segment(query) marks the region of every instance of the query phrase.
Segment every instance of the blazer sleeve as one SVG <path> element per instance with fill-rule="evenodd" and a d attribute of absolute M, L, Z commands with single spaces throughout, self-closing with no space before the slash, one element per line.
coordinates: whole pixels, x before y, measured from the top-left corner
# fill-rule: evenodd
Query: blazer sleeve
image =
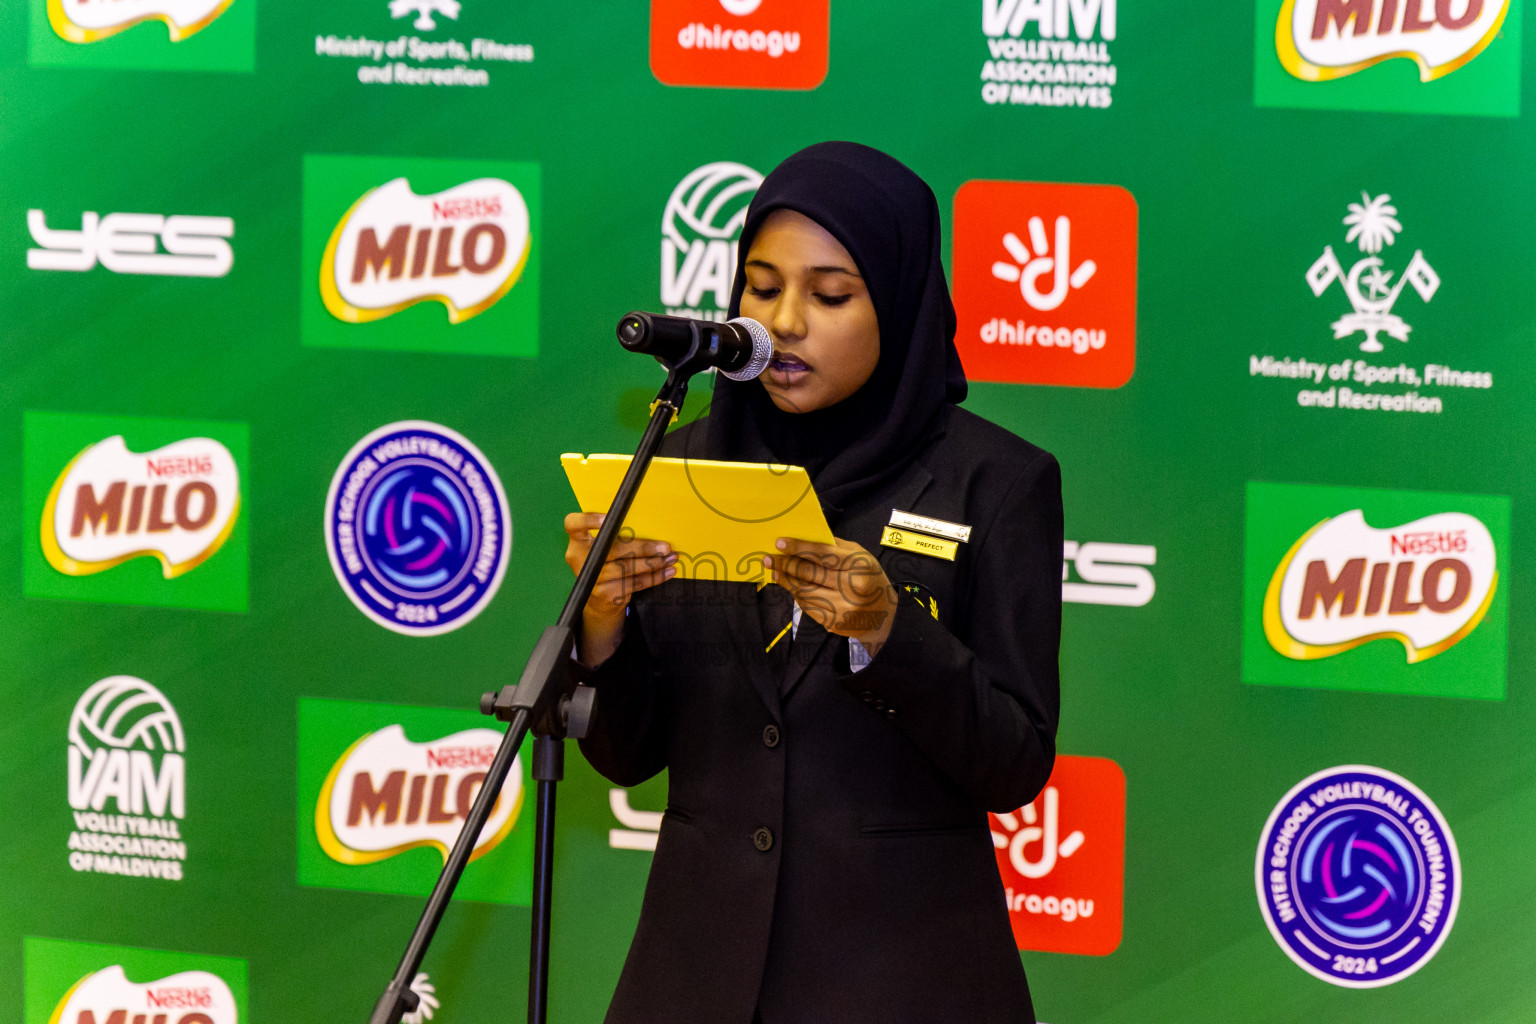
<path fill-rule="evenodd" d="M 589 683 L 596 688 L 596 710 L 587 736 L 578 742 L 581 750 L 597 772 L 620 786 L 634 786 L 654 776 L 667 766 L 668 732 L 667 689 L 646 639 L 640 605 L 642 594 L 632 599 L 621 642 L 613 654 L 598 667 L 583 669 Z"/>
<path fill-rule="evenodd" d="M 974 552 L 968 623 L 954 625 L 969 637 L 969 646 L 912 600 L 899 599 L 888 641 L 861 672 L 842 678 L 844 686 L 890 719 L 942 773 L 989 811 L 1010 811 L 1030 802 L 1043 788 L 1053 766 L 1059 710 L 1059 653 L 1063 524 L 1059 464 L 1042 451 L 1010 485 Z"/>

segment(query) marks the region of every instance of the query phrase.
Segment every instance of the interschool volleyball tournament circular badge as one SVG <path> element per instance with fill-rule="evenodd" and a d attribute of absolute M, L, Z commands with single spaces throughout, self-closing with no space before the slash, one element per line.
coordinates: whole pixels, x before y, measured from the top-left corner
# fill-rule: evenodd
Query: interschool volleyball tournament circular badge
<path fill-rule="evenodd" d="M 1295 963 L 1314 976 L 1343 987 L 1370 988 L 1391 984 L 1415 972 L 1434 956 L 1453 927 L 1461 893 L 1461 873 L 1455 839 L 1439 810 L 1414 784 L 1391 772 L 1369 766 L 1343 766 L 1320 771 L 1297 784 L 1273 810 L 1264 828 L 1257 855 L 1256 880 L 1259 903 L 1271 934 Z"/>
<path fill-rule="evenodd" d="M 402 421 L 379 427 L 359 441 L 340 464 L 329 487 L 325 516 L 326 546 L 335 575 L 352 602 L 373 621 L 400 634 L 424 636 L 452 631 L 473 619 L 495 595 L 504 575 L 512 542 L 510 513 L 500 480 L 480 450 L 456 431 L 428 421 Z"/>

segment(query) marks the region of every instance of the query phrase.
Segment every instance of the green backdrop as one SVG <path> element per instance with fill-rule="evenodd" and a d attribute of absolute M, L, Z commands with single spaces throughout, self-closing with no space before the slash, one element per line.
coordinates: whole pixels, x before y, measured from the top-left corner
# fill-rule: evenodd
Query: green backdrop
<path fill-rule="evenodd" d="M 474 709 L 479 694 L 511 680 L 570 584 L 559 518 L 574 505 L 556 458 L 562 451 L 631 451 L 661 373 L 616 346 L 612 327 L 627 309 L 659 309 L 661 221 L 674 188 L 696 167 L 727 160 L 764 172 L 803 144 L 844 137 L 889 150 L 931 183 L 947 221 L 957 189 L 971 180 L 1116 184 L 1137 202 L 1134 375 L 1118 389 L 975 381 L 966 407 L 1051 450 L 1062 462 L 1068 539 L 1155 548 L 1149 601 L 1066 605 L 1060 751 L 1114 760 L 1126 780 L 1123 937 L 1108 956 L 1023 952 L 1041 1019 L 1059 1024 L 1159 1021 L 1518 1022 L 1536 1019 L 1535 748 L 1526 570 L 1531 568 L 1536 324 L 1525 300 L 1536 277 L 1536 138 L 1521 111 L 1521 2 L 1512 0 L 1498 37 L 1465 67 L 1426 85 L 1402 59 L 1330 84 L 1289 79 L 1274 58 L 1276 5 L 1119 2 L 1115 28 L 1049 37 L 1099 42 L 1114 71 L 1110 100 L 1054 105 L 1051 90 L 984 94 L 991 22 L 1008 23 L 1018 4 L 765 0 L 748 25 L 830 33 L 826 76 L 811 90 L 664 86 L 652 73 L 647 5 L 468 1 L 427 30 L 383 0 L 301 5 L 237 0 L 204 30 L 172 44 L 156 19 L 95 43 L 66 43 L 51 29 L 45 0 L 10 0 L 0 8 L 0 746 L 8 761 L 0 791 L 0 1001 L 42 1024 L 83 974 L 120 964 L 137 984 L 189 969 L 222 973 L 253 1023 L 366 1018 L 414 922 L 437 855 L 415 848 L 381 891 L 325 883 L 307 801 L 347 745 L 387 718 L 421 744 L 475 724 L 408 709 Z M 1500 678 L 1434 684 L 1435 697 L 1355 672 L 1406 672 L 1397 641 L 1378 641 L 1328 662 L 1283 664 L 1285 684 L 1244 674 L 1265 649 L 1255 607 L 1275 554 L 1252 550 L 1253 482 L 1450 495 L 1443 508 L 1384 498 L 1381 529 L 1433 511 L 1502 510 L 1499 592 L 1461 670 Z M 1301 971 L 1268 933 L 1253 886 L 1261 829 L 1286 791 L 1316 771 L 1359 763 L 1408 778 L 1440 808 L 1460 848 L 1459 913 L 1442 949 L 1412 976 L 1369 991 L 1336 987 Z M 322 525 L 327 490 L 345 453 L 375 427 L 414 419 L 452 427 L 482 451 L 506 488 L 511 555 L 500 590 L 464 628 L 425 638 L 384 630 L 354 608 L 330 567 Z M 527 269 L 503 300 L 461 326 L 430 300 L 383 322 L 376 345 L 326 319 L 314 276 L 330 226 L 366 189 L 403 174 L 425 195 L 488 172 L 510 179 L 529 202 L 533 234 Z M 42 496 L 76 452 L 114 432 L 139 453 L 178 438 L 208 437 L 239 449 L 241 512 L 233 539 L 185 577 L 218 579 L 174 594 L 144 558 L 88 578 L 55 577 L 38 552 Z M 181 881 L 71 868 L 70 835 L 84 831 L 68 766 L 76 704 L 94 682 L 121 674 L 148 681 L 174 710 L 185 740 L 136 739 L 163 784 L 171 752 L 185 758 L 184 815 L 137 815 L 186 842 Z M 612 845 L 611 789 L 573 753 L 559 808 L 552 1019 L 600 1020 L 635 925 L 650 854 Z M 220 277 L 129 273 L 33 269 L 29 210 L 51 231 L 81 231 L 85 213 L 231 218 L 233 265 Z M 425 964 L 444 1022 L 521 1019 L 526 998 L 527 900 L 456 901 Z M 1329 246 L 1346 272 L 1364 256 L 1342 222 L 1349 205 L 1388 194 L 1401 237 L 1379 254 L 1397 285 L 1418 250 L 1439 282 L 1429 302 L 1405 288 L 1393 309 L 1412 332 L 1372 356 L 1330 326 L 1351 309 L 1339 282 L 1314 295 L 1306 274 Z M 1308 382 L 1260 369 L 1272 360 L 1488 373 L 1489 387 Z M 499 43 L 504 60 L 404 49 L 389 81 L 360 81 L 358 69 L 392 62 L 347 53 L 404 39 Z M 1339 388 L 1438 398 L 1435 413 L 1347 408 Z M 381 707 L 303 734 L 302 699 Z M 738 18 L 713 0 L 654 3 L 670 17 L 714 25 Z M 521 838 L 470 869 L 527 870 Z M 744 35 L 743 76 L 772 84 L 772 68 Z M 1278 551 L 1345 505 L 1287 511 L 1300 524 Z M 664 779 L 627 796 L 637 812 L 665 807 Z M 1333 404 L 1302 405 L 1298 392 L 1334 388 Z M 1100 583 L 1079 558 L 1067 582 Z M 513 836 L 532 825 L 531 793 Z"/>

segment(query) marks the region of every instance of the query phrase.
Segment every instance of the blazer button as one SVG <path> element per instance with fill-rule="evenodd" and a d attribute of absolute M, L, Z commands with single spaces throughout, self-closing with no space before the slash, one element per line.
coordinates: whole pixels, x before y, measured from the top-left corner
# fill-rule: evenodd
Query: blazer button
<path fill-rule="evenodd" d="M 885 710 L 885 702 L 882 700 L 875 700 L 873 703 L 874 710 L 878 712 Z"/>
<path fill-rule="evenodd" d="M 874 694 L 870 691 L 863 691 L 860 698 L 867 704 L 871 703 L 874 699 Z"/>
<path fill-rule="evenodd" d="M 772 832 L 767 827 L 759 827 L 753 834 L 752 838 L 754 846 L 760 851 L 766 852 L 772 847 L 774 840 Z"/>
<path fill-rule="evenodd" d="M 779 744 L 781 737 L 780 731 L 776 725 L 770 724 L 763 729 L 762 736 L 762 740 L 767 747 L 774 748 Z"/>
<path fill-rule="evenodd" d="M 885 714 L 888 719 L 893 719 L 897 715 L 896 709 L 892 708 L 886 708 Z"/>

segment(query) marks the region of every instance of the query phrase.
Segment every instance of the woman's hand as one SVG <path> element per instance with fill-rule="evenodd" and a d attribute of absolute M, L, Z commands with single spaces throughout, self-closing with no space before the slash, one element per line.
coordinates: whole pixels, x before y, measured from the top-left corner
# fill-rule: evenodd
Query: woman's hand
<path fill-rule="evenodd" d="M 641 539 L 615 540 L 583 611 L 581 634 L 578 639 L 579 653 L 585 663 L 594 666 L 606 661 L 618 647 L 622 638 L 626 609 L 633 594 L 661 583 L 675 575 L 677 557 L 668 543 Z M 577 512 L 566 515 L 564 525 L 569 538 L 565 559 L 574 573 L 579 573 L 591 552 L 594 539 L 590 532 L 601 527 L 605 514 Z"/>
<path fill-rule="evenodd" d="M 773 570 L 773 581 L 788 589 L 798 605 L 829 632 L 857 639 L 873 656 L 888 638 L 896 606 L 895 592 L 876 557 L 857 543 L 837 538 L 832 546 L 781 537 L 777 542 L 778 554 L 763 557 L 763 565 Z"/>

